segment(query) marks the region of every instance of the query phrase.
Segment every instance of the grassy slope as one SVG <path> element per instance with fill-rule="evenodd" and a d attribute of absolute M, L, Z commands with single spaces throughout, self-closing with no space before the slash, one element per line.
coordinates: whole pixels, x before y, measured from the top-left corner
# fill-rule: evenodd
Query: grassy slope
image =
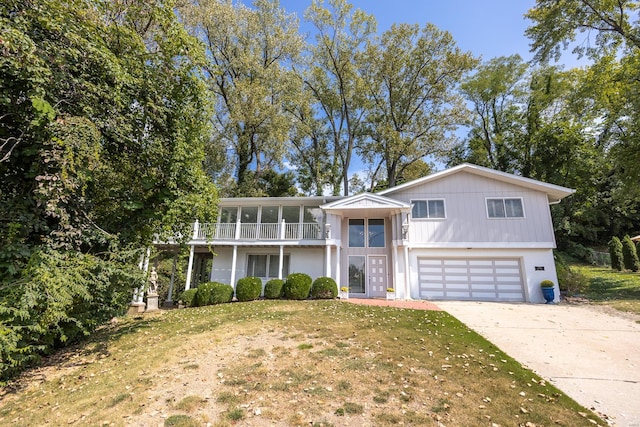
<path fill-rule="evenodd" d="M 575 264 L 570 267 L 581 273 L 588 280 L 582 294 L 591 301 L 610 306 L 616 309 L 637 314 L 640 314 L 640 273 L 614 271 L 607 267 L 601 267 L 579 264 Z"/>
<path fill-rule="evenodd" d="M 259 301 L 171 311 L 152 316 L 125 319 L 98 334 L 90 341 L 51 360 L 51 366 L 27 373 L 20 382 L 21 388 L 3 395 L 0 407 L 0 425 L 40 425 L 46 423 L 84 425 L 176 425 L 230 425 L 240 420 L 243 425 L 395 425 L 401 422 L 410 425 L 492 425 L 522 425 L 526 424 L 580 426 L 593 425 L 584 415 L 589 412 L 446 313 L 362 306 L 336 301 Z"/>

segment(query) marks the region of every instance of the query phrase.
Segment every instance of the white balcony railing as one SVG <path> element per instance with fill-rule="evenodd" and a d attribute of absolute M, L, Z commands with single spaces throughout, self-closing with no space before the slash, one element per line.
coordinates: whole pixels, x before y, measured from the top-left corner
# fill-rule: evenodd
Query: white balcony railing
<path fill-rule="evenodd" d="M 251 241 L 262 240 L 320 240 L 324 238 L 321 225 L 317 223 L 283 223 L 266 223 L 262 224 L 250 223 L 199 223 L 194 237 L 200 240 L 247 240 Z"/>

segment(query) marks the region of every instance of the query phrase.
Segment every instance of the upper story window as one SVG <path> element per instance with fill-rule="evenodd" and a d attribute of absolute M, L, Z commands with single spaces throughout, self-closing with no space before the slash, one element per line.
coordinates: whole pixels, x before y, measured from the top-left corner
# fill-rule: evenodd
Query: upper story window
<path fill-rule="evenodd" d="M 412 219 L 442 219 L 446 218 L 445 211 L 445 206 L 444 199 L 429 199 L 425 200 L 412 200 Z"/>
<path fill-rule="evenodd" d="M 524 218 L 524 213 L 522 199 L 520 198 L 486 198 L 488 218 Z"/>
<path fill-rule="evenodd" d="M 349 219 L 349 247 L 385 247 L 385 230 L 384 219 L 368 219 L 365 223 L 365 219 Z"/>

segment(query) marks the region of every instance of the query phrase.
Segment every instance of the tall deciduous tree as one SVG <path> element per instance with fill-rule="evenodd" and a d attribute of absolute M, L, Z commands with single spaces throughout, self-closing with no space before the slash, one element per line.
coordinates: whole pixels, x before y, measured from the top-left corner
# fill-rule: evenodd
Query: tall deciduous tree
<path fill-rule="evenodd" d="M 394 24 L 391 29 L 383 33 L 379 40 L 369 42 L 361 66 L 371 106 L 366 116 L 366 121 L 370 138 L 359 143 L 359 153 L 369 163 L 382 165 L 389 188 L 395 186 L 398 178 L 402 176 L 405 168 L 428 155 L 443 154 L 450 148 L 456 128 L 466 121 L 466 109 L 462 98 L 456 90 L 463 75 L 472 69 L 476 62 L 471 53 L 459 51 L 450 33 L 440 30 L 434 24 L 427 24 L 422 30 L 418 25 Z"/>
<path fill-rule="evenodd" d="M 366 112 L 367 98 L 362 79 L 359 73 L 359 65 L 366 43 L 375 31 L 376 26 L 375 19 L 361 10 L 356 10 L 344 0 L 329 0 L 326 8 L 323 0 L 314 0 L 305 14 L 305 18 L 313 24 L 317 30 L 316 43 L 310 49 L 309 71 L 305 78 L 305 85 L 310 89 L 320 106 L 320 115 L 325 118 L 331 145 L 329 153 L 332 157 L 332 168 L 338 172 L 331 183 L 334 194 L 339 194 L 341 184 L 344 196 L 349 194 L 349 170 L 356 145 L 364 136 L 364 117 Z"/>
<path fill-rule="evenodd" d="M 253 9 L 234 3 L 230 0 L 202 0 L 185 7 L 182 13 L 193 34 L 201 37 L 206 47 L 208 61 L 204 69 L 215 106 L 214 123 L 215 133 L 213 141 L 221 150 L 230 149 L 232 153 L 230 159 L 235 169 L 239 194 L 254 186 L 250 180 L 252 168 L 259 176 L 261 170 L 271 168 L 282 161 L 293 120 L 285 107 L 296 100 L 301 83 L 291 68 L 292 62 L 296 61 L 304 44 L 298 32 L 298 22 L 295 16 L 286 14 L 277 0 L 255 0 Z"/>

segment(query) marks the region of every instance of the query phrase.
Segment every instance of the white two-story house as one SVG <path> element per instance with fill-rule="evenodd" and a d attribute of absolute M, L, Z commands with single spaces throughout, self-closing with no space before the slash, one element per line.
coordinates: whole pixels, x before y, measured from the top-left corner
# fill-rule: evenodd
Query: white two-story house
<path fill-rule="evenodd" d="M 549 206 L 572 194 L 574 190 L 469 164 L 464 164 L 374 194 L 366 193 L 345 197 L 227 198 L 219 200 L 219 220 L 214 224 L 195 223 L 188 269 L 187 288 L 211 280 L 234 285 L 240 277 L 253 276 L 261 277 L 264 283 L 272 278 L 285 278 L 289 273 L 302 272 L 313 277 L 328 276 L 334 278 L 340 287 L 348 287 L 351 297 L 371 298 L 384 297 L 388 288 L 393 288 L 398 299 L 512 301 L 544 302 L 539 285 L 543 279 L 557 280 L 552 251 L 556 246 Z"/>

